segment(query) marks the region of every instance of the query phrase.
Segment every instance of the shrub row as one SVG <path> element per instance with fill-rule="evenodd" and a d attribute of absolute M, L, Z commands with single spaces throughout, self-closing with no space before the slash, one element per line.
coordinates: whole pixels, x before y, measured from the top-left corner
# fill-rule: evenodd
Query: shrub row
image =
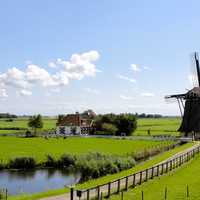
<path fill-rule="evenodd" d="M 23 128 L 15 127 L 0 127 L 0 130 L 27 130 L 27 128 Z"/>

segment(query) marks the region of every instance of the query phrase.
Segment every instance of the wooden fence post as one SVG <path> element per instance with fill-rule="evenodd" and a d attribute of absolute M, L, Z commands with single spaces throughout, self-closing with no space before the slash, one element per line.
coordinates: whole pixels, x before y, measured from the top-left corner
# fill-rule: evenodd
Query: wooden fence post
<path fill-rule="evenodd" d="M 120 179 L 118 179 L 118 182 L 117 193 L 121 192 L 120 191 Z"/>
<path fill-rule="evenodd" d="M 165 173 L 164 172 L 164 163 L 162 163 L 162 169 L 161 174 Z"/>
<path fill-rule="evenodd" d="M 144 172 L 140 171 L 140 180 L 139 184 L 143 183 L 142 182 L 142 173 Z"/>
<path fill-rule="evenodd" d="M 135 182 L 136 178 L 136 174 L 134 174 L 133 177 L 133 187 L 135 187 L 136 183 Z"/>
<path fill-rule="evenodd" d="M 166 174 L 168 171 L 168 160 L 166 163 Z"/>
<path fill-rule="evenodd" d="M 90 198 L 90 190 L 88 188 L 87 193 L 87 200 L 91 199 Z"/>
<path fill-rule="evenodd" d="M 111 182 L 109 182 L 108 185 L 108 195 L 107 195 L 109 199 L 111 192 Z"/>
<path fill-rule="evenodd" d="M 99 200 L 100 198 L 100 186 L 97 186 L 97 199 Z"/>
<path fill-rule="evenodd" d="M 157 167 L 157 176 L 159 176 L 159 164 Z"/>
<path fill-rule="evenodd" d="M 155 178 L 154 177 L 154 167 L 152 167 L 151 179 Z"/>
<path fill-rule="evenodd" d="M 128 177 L 126 177 L 125 189 L 127 192 L 128 188 Z"/>
<path fill-rule="evenodd" d="M 187 197 L 189 197 L 189 186 L 187 184 Z"/>
<path fill-rule="evenodd" d="M 142 198 L 140 199 L 144 200 L 144 194 L 143 189 L 141 193 Z"/>
<path fill-rule="evenodd" d="M 123 200 L 123 191 L 121 191 L 121 200 Z"/>
<path fill-rule="evenodd" d="M 170 172 L 172 169 L 172 160 L 170 160 Z"/>
<path fill-rule="evenodd" d="M 147 183 L 148 179 L 148 169 L 146 169 L 146 176 L 145 180 Z"/>
<path fill-rule="evenodd" d="M 101 200 L 103 200 L 103 192 L 101 192 L 100 199 Z"/>
<path fill-rule="evenodd" d="M 70 200 L 74 200 L 74 188 L 72 186 L 70 189 Z"/>
<path fill-rule="evenodd" d="M 165 187 L 165 200 L 167 200 L 167 187 Z"/>

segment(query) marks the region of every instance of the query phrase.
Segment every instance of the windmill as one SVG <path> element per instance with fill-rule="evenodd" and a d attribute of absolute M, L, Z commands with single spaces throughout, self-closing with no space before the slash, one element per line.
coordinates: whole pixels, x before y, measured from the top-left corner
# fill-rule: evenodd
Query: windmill
<path fill-rule="evenodd" d="M 195 65 L 196 77 L 198 83 L 197 86 L 190 90 L 186 93 L 180 94 L 170 95 L 165 97 L 166 99 L 170 99 L 172 98 L 177 100 L 181 114 L 182 118 L 182 122 L 178 131 L 184 133 L 184 136 L 187 137 L 191 134 L 195 137 L 197 137 L 197 133 L 200 133 L 200 70 L 198 54 L 195 51 L 194 56 L 194 61 Z"/>

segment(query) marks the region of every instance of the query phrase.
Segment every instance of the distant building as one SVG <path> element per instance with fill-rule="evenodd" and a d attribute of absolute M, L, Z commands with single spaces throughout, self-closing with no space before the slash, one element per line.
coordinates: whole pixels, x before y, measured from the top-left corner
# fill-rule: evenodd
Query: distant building
<path fill-rule="evenodd" d="M 56 133 L 58 134 L 65 135 L 75 135 L 88 134 L 94 129 L 93 124 L 93 120 L 88 117 L 90 116 L 84 115 L 82 117 L 82 115 L 77 112 L 78 113 L 73 114 L 69 114 L 65 116 L 60 120 L 58 122 L 56 125 L 57 125 Z"/>

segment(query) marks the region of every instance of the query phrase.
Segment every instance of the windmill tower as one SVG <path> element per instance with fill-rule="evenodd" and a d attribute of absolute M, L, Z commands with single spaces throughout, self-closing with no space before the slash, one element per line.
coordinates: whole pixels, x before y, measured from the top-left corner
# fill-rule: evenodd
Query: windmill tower
<path fill-rule="evenodd" d="M 196 139 L 197 135 L 199 137 L 197 133 L 200 133 L 200 70 L 198 54 L 195 51 L 194 56 L 194 57 L 196 72 L 196 77 L 198 81 L 198 85 L 184 94 L 180 94 L 170 95 L 165 97 L 166 99 L 173 98 L 177 99 L 182 118 L 182 122 L 180 128 L 177 130 L 184 133 L 184 136 L 187 137 L 191 135 L 195 137 Z"/>

